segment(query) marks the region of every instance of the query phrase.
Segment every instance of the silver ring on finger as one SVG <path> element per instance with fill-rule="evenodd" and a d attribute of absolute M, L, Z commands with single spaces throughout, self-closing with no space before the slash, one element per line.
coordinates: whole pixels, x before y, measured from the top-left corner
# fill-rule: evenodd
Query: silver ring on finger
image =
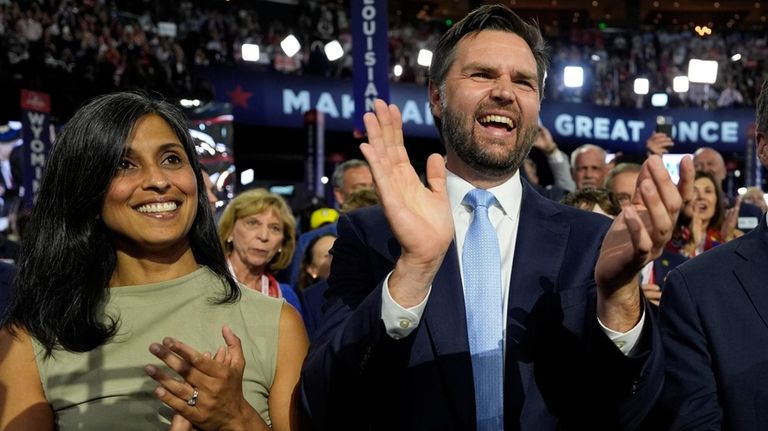
<path fill-rule="evenodd" d="M 198 390 L 197 389 L 193 387 L 192 397 L 188 400 L 187 401 L 187 405 L 191 407 L 192 407 L 196 406 L 199 394 Z"/>

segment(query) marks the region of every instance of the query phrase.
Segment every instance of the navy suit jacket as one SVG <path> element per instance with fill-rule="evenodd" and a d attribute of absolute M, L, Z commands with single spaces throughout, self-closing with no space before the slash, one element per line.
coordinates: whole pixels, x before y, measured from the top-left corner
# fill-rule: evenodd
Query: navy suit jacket
<path fill-rule="evenodd" d="M 324 296 L 328 285 L 326 280 L 322 280 L 309 286 L 302 293 L 303 301 L 304 321 L 309 339 L 312 340 L 319 324 L 322 320 L 323 312 L 322 308 L 324 301 Z"/>
<path fill-rule="evenodd" d="M 665 249 L 664 248 L 660 257 L 655 260 L 653 268 L 655 284 L 659 286 L 663 287 L 665 279 L 666 279 L 670 271 L 688 260 L 688 258 L 678 253 Z"/>
<path fill-rule="evenodd" d="M 768 428 L 768 229 L 763 216 L 758 227 L 742 237 L 714 248 L 680 266 L 669 274 L 661 302 L 659 318 L 666 359 L 666 382 L 660 406 L 669 423 L 664 427 L 673 430 L 755 430 Z"/>
<path fill-rule="evenodd" d="M 476 430 L 474 391 L 461 280 L 456 247 L 452 243 L 435 278 L 421 322 L 409 336 L 397 341 L 387 335 L 381 317 L 382 284 L 402 250 L 389 228 L 380 207 L 370 207 L 342 216 L 339 222 L 339 236 L 332 249 L 333 259 L 324 315 L 302 373 L 302 401 L 315 429 L 430 430 Z M 647 314 L 643 336 L 630 358 L 623 355 L 599 328 L 595 311 L 596 300 L 593 273 L 600 245 L 610 219 L 544 199 L 524 182 L 520 220 L 510 284 L 506 336 L 505 397 L 505 429 L 549 430 L 562 429 L 631 429 L 644 417 L 659 392 L 663 375 L 660 340 L 651 313 Z"/>

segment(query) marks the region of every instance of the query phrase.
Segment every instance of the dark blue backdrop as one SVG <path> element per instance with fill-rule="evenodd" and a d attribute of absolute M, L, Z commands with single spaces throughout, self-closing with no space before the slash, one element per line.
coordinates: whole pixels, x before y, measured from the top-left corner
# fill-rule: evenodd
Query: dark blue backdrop
<path fill-rule="evenodd" d="M 541 121 L 552 133 L 556 141 L 562 146 L 571 148 L 582 143 L 594 143 L 614 152 L 643 152 L 646 140 L 654 130 L 658 114 L 671 117 L 674 123 L 675 152 L 691 152 L 702 146 L 712 146 L 725 153 L 744 153 L 754 126 L 754 111 L 750 109 L 726 109 L 718 110 L 690 109 L 648 109 L 640 110 L 602 107 L 585 104 L 560 103 L 544 100 L 541 110 Z M 285 75 L 244 69 L 211 67 L 201 69 L 200 73 L 207 76 L 212 86 L 217 101 L 233 103 L 235 122 L 266 126 L 300 128 L 304 126 L 302 113 L 313 108 L 325 113 L 326 129 L 334 131 L 352 131 L 355 104 L 352 92 L 353 82 L 314 77 Z M 410 84 L 393 84 L 390 89 L 391 99 L 402 111 L 406 136 L 438 138 L 429 109 L 426 87 Z"/>

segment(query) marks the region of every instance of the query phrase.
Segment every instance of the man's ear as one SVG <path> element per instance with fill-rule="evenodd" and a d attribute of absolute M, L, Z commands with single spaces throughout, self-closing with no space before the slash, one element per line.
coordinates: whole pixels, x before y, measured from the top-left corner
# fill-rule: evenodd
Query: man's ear
<path fill-rule="evenodd" d="M 429 83 L 429 91 L 428 89 L 429 96 L 430 108 L 432 113 L 435 118 L 441 119 L 442 115 L 442 103 L 441 103 L 439 86 L 430 80 Z"/>
<path fill-rule="evenodd" d="M 765 133 L 761 132 L 756 132 L 756 148 L 758 157 L 762 165 L 768 167 L 768 137 Z"/>

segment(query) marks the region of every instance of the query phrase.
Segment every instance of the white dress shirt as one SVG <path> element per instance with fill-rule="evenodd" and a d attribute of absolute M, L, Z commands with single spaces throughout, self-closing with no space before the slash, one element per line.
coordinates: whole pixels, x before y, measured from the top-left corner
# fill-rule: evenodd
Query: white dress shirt
<path fill-rule="evenodd" d="M 506 320 L 507 312 L 509 288 L 519 222 L 522 197 L 522 185 L 519 174 L 517 173 L 505 183 L 487 190 L 496 196 L 497 202 L 489 210 L 489 217 L 497 232 L 500 244 L 502 270 L 501 275 L 504 315 Z M 389 275 L 382 288 L 382 318 L 388 334 L 395 339 L 408 336 L 418 325 L 431 292 L 431 285 L 425 300 L 411 308 L 403 308 L 392 299 L 388 287 Z M 462 256 L 463 244 L 472 216 L 471 208 L 462 204 L 465 194 L 476 187 L 447 170 L 447 186 L 448 196 L 453 216 L 455 232 L 454 239 L 458 256 Z M 603 330 L 624 354 L 628 354 L 640 337 L 645 317 L 644 313 L 639 323 L 627 333 L 616 332 L 606 327 L 598 320 Z M 459 257 L 459 265 L 463 281 L 463 267 Z"/>

